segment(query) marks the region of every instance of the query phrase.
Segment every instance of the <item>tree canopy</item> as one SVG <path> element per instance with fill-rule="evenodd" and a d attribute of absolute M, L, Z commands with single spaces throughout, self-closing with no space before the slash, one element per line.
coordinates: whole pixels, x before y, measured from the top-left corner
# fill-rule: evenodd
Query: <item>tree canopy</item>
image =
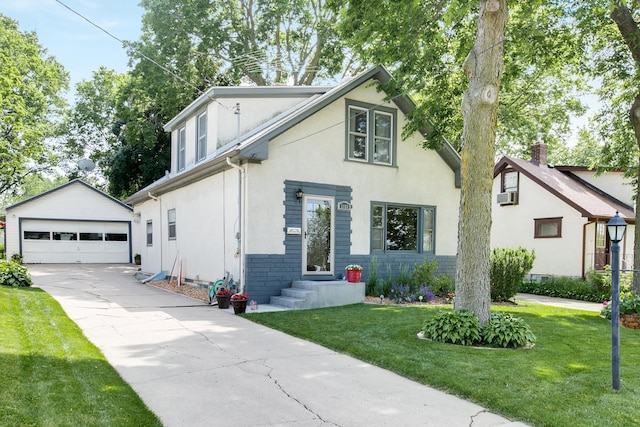
<path fill-rule="evenodd" d="M 418 107 L 412 116 L 412 123 L 405 131 L 409 133 L 419 129 L 431 129 L 431 136 L 424 142 L 427 147 L 438 146 L 442 136 L 460 150 L 462 142 L 463 118 L 459 111 L 467 81 L 461 66 L 473 45 L 476 25 L 477 3 L 459 0 L 444 2 L 437 1 L 405 2 L 350 0 L 345 7 L 342 2 L 336 1 L 331 4 L 340 14 L 339 25 L 342 35 L 349 46 L 360 54 L 359 60 L 365 63 L 382 63 L 390 68 L 399 92 L 409 94 L 417 101 Z M 521 155 L 527 152 L 537 133 L 543 133 L 545 140 L 551 147 L 564 144 L 569 133 L 571 114 L 584 112 L 578 96 L 585 87 L 580 67 L 579 44 L 580 40 L 570 16 L 570 2 L 560 2 L 553 0 L 534 0 L 511 4 L 504 42 L 504 71 L 501 81 L 498 126 L 497 151 L 502 154 Z"/>
<path fill-rule="evenodd" d="M 250 1 L 202 0 L 144 0 L 140 3 L 146 10 L 143 20 L 146 41 L 162 46 L 163 57 L 167 59 L 182 56 L 189 56 L 188 62 L 175 65 L 191 67 L 205 71 L 200 64 L 212 61 L 222 64 L 234 79 L 246 79 L 258 85 L 268 85 L 288 82 L 295 85 L 309 85 L 320 79 L 333 79 L 335 75 L 348 70 L 343 44 L 333 27 L 335 17 L 332 11 L 324 6 L 325 0 L 260 0 Z M 203 74 L 202 78 L 214 82 L 214 75 Z"/>
<path fill-rule="evenodd" d="M 55 149 L 52 138 L 56 136 L 55 118 L 66 104 L 62 94 L 68 87 L 68 76 L 63 67 L 42 48 L 35 33 L 31 32 L 20 32 L 17 23 L 10 18 L 0 15 L 0 67 L 2 71 L 0 78 L 0 195 L 16 190 L 28 175 L 51 169 L 55 164 Z"/>

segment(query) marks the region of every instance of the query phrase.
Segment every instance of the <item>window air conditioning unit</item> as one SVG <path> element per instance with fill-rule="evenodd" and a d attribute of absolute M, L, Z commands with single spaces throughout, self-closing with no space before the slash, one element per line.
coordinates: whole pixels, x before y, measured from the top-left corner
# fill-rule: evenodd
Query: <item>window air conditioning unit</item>
<path fill-rule="evenodd" d="M 509 192 L 501 193 L 497 194 L 497 203 L 501 205 L 506 205 L 515 204 L 517 201 L 517 192 L 511 191 Z"/>

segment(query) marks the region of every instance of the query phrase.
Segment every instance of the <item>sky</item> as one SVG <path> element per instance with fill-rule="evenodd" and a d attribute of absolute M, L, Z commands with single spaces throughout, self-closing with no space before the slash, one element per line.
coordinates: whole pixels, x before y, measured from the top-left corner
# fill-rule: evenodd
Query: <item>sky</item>
<path fill-rule="evenodd" d="M 142 8 L 138 6 L 140 0 L 0 0 L 0 13 L 18 22 L 19 30 L 23 32 L 36 32 L 41 46 L 62 65 L 70 75 L 70 97 L 77 82 L 92 79 L 92 72 L 103 66 L 110 68 L 122 73 L 128 70 L 128 57 L 121 43 L 88 22 L 73 12 L 68 7 L 93 22 L 121 40 L 136 41 L 140 35 Z"/>

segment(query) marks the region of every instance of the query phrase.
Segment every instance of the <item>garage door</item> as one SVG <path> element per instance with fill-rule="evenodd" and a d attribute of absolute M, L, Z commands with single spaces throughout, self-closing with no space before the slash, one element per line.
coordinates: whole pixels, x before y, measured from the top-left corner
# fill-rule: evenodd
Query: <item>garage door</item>
<path fill-rule="evenodd" d="M 71 221 L 23 220 L 21 225 L 22 235 L 22 252 L 25 263 L 130 263 L 130 240 L 128 223 L 116 222 L 97 222 L 87 221 L 79 222 Z"/>

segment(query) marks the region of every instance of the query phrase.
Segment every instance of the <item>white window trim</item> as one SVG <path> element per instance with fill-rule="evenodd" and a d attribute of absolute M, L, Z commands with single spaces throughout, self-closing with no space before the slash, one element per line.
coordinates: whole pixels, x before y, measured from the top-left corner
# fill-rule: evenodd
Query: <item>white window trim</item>
<path fill-rule="evenodd" d="M 176 240 L 177 236 L 176 217 L 176 210 L 174 207 L 173 209 L 169 209 L 167 212 L 167 221 L 168 231 L 167 229 L 168 240 Z M 173 233 L 171 232 L 172 230 L 172 225 L 173 227 Z M 172 219 L 173 216 L 173 221 Z"/>
<path fill-rule="evenodd" d="M 177 132 L 177 170 L 180 171 L 185 169 L 186 165 L 186 127 L 181 127 Z"/>
<path fill-rule="evenodd" d="M 145 236 L 146 234 L 146 245 L 149 247 L 153 246 L 153 224 L 152 220 L 147 220 L 146 223 Z M 149 228 L 151 228 L 150 232 L 149 234 Z"/>
<path fill-rule="evenodd" d="M 206 158 L 207 152 L 207 111 L 197 115 L 196 122 L 196 162 L 201 161 Z M 204 116 L 204 126 L 201 126 L 201 120 Z M 201 145 L 201 140 L 203 142 Z"/>

